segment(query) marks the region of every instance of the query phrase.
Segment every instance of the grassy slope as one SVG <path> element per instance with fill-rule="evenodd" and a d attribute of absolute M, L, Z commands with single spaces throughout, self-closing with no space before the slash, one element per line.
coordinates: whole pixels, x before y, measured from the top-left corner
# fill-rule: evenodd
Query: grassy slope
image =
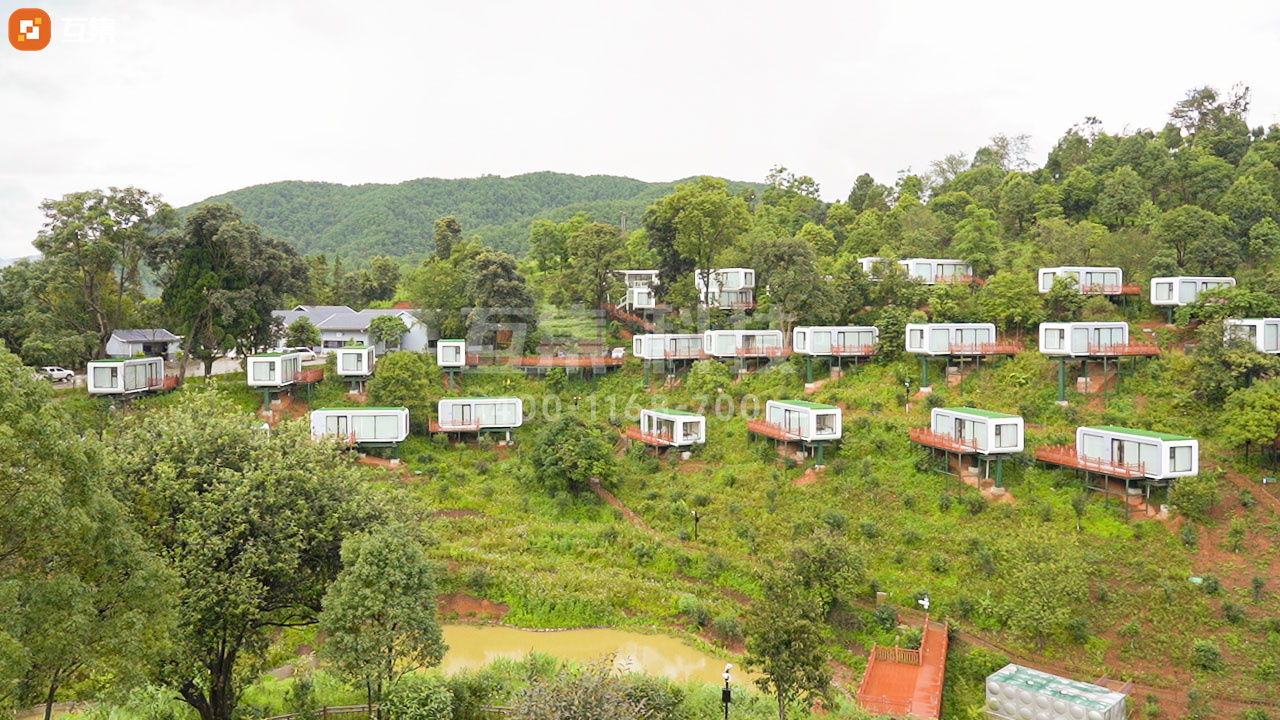
<path fill-rule="evenodd" d="M 916 371 L 913 362 L 870 366 L 820 389 L 813 399 L 845 405 L 845 442 L 817 483 L 796 485 L 803 469 L 775 461 L 766 442 L 748 442 L 742 417 L 709 420 L 709 444 L 686 464 L 625 453 L 614 491 L 654 532 L 636 527 L 594 497 L 549 497 L 529 480 L 527 456 L 548 404 L 588 412 L 594 402 L 603 423 L 629 404 L 696 407 L 697 402 L 678 387 L 646 399 L 639 363 L 631 360 L 624 370 L 592 383 L 570 380 L 555 394 L 548 383 L 513 373 L 466 375 L 466 394 L 525 394 L 538 398 L 537 414 L 517 433 L 517 447 L 505 451 L 485 444 L 451 447 L 438 439 L 412 438 L 400 453 L 414 474 L 408 490 L 421 501 L 437 541 L 433 553 L 451 568 L 445 587 L 510 605 L 507 622 L 527 627 L 618 626 L 694 628 L 685 610 L 703 606 L 727 628 L 742 610 L 741 600 L 755 593 L 759 565 L 781 559 L 794 540 L 819 523 L 842 528 L 861 545 L 875 582 L 897 605 L 910 607 L 917 591 L 929 590 L 936 615 L 950 615 L 955 625 L 1028 657 L 1037 654 L 1028 640 L 1004 633 L 998 608 L 1006 594 L 999 578 L 985 575 L 975 553 L 981 548 L 1000 549 L 1030 534 L 1048 533 L 1077 550 L 1089 566 L 1091 598 L 1083 613 L 1089 637 L 1083 646 L 1066 637 L 1051 637 L 1043 656 L 1083 677 L 1109 675 L 1161 687 L 1190 687 L 1215 695 L 1280 700 L 1275 657 L 1280 656 L 1280 629 L 1268 619 L 1280 616 L 1280 587 L 1271 587 L 1260 605 L 1247 598 L 1251 576 L 1279 577 L 1280 518 L 1262 506 L 1244 508 L 1234 489 L 1225 490 L 1213 524 L 1199 529 L 1194 550 L 1181 543 L 1177 528 L 1159 521 L 1128 524 L 1094 497 L 1077 536 L 1069 497 L 1076 491 L 1065 474 L 1027 466 L 1014 469 L 1006 480 L 1017 503 L 989 506 L 975 514 L 961 502 L 943 510 L 938 499 L 945 493 L 973 494 L 942 475 L 922 470 L 922 455 L 906 442 L 906 427 L 926 424 L 927 408 L 921 403 L 904 413 L 898 388 Z M 1222 458 L 1212 442 L 1212 416 L 1197 412 L 1179 382 L 1187 362 L 1180 355 L 1148 363 L 1111 399 L 1073 397 L 1069 409 L 1053 405 L 1056 367 L 1032 352 L 969 377 L 958 388 L 938 390 L 944 402 L 1021 413 L 1028 419 L 1028 447 L 1067 440 L 1075 424 L 1105 422 L 1180 432 L 1202 437 L 1202 459 Z M 857 683 L 870 642 L 895 643 L 898 631 L 875 624 L 868 607 L 845 618 L 830 636 L 846 685 Z M 969 717 L 982 698 L 981 677 L 1003 659 L 958 643 L 949 670 L 946 717 Z M 803 377 L 795 361 L 748 378 L 727 388 L 735 402 L 799 395 Z M 1227 668 L 1219 672 L 1191 671 L 1187 655 L 1197 639 L 1209 639 L 1223 649 Z M 1226 525 L 1231 517 L 1243 517 L 1250 528 L 1243 551 L 1224 550 Z M 1186 577 L 1213 573 L 1222 579 L 1224 593 L 1212 598 L 1188 583 Z M 250 410 L 258 397 L 231 377 L 219 385 Z M 1222 603 L 1229 600 L 1246 607 L 1247 620 L 1237 624 L 1223 619 Z M 690 507 L 703 513 L 698 543 L 688 542 Z M 1118 629 L 1132 622 L 1142 629 L 1137 637 L 1122 637 Z M 340 396 L 342 387 L 328 383 L 319 392 Z M 700 632 L 701 642 L 719 642 L 715 633 Z"/>

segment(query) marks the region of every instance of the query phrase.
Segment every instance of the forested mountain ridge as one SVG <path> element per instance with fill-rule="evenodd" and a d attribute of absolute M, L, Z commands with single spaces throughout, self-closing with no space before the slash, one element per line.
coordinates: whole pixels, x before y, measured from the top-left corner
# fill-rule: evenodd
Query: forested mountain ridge
<path fill-rule="evenodd" d="M 432 231 L 436 218 L 452 214 L 461 222 L 467 237 L 480 236 L 486 245 L 522 256 L 527 248 L 530 223 L 536 218 L 564 220 L 582 211 L 600 220 L 617 222 L 622 211 L 637 220 L 648 206 L 673 190 L 680 181 L 658 183 L 605 175 L 582 176 L 550 172 L 540 172 L 509 177 L 489 176 L 460 179 L 421 178 L 394 184 L 345 185 L 320 182 L 286 181 L 248 187 L 217 195 L 182 209 L 184 213 L 201 204 L 227 202 L 241 210 L 245 218 L 262 226 L 266 231 L 293 244 L 301 254 L 334 253 L 357 260 L 382 255 L 416 260 L 434 250 Z M 751 184 L 730 183 L 735 190 Z"/>

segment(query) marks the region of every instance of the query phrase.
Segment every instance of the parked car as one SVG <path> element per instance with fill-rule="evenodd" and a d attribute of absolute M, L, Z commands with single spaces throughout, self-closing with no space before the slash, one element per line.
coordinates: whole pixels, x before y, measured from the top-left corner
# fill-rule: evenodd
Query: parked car
<path fill-rule="evenodd" d="M 48 379 L 53 382 L 58 382 L 73 381 L 75 376 L 74 372 L 58 366 L 44 366 L 37 370 L 38 375 Z"/>
<path fill-rule="evenodd" d="M 286 347 L 281 349 L 281 352 L 290 353 L 297 353 L 301 355 L 303 362 L 318 360 L 318 356 L 310 347 Z"/>

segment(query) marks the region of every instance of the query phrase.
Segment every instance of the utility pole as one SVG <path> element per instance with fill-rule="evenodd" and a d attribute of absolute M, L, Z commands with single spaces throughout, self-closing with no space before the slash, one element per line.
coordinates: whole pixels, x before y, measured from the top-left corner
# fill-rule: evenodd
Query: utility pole
<path fill-rule="evenodd" d="M 627 234 L 627 223 L 628 217 L 626 211 L 621 211 L 621 235 L 625 238 Z"/>

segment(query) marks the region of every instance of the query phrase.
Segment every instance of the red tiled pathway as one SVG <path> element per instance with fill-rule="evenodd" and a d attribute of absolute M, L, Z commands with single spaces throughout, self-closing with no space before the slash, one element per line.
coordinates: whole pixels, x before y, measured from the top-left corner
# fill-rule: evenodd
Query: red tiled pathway
<path fill-rule="evenodd" d="M 948 628 L 946 623 L 931 621 L 926 618 L 920 651 L 874 646 L 857 695 L 858 703 L 863 709 L 876 714 L 935 720 L 939 719 L 948 643 Z"/>

